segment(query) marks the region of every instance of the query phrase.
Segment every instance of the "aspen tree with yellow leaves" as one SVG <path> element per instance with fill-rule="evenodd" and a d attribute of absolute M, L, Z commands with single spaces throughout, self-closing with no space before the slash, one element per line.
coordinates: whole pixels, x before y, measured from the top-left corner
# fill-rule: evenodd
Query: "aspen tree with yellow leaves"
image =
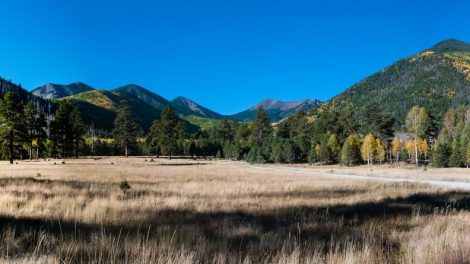
<path fill-rule="evenodd" d="M 429 117 L 426 109 L 423 107 L 414 106 L 409 112 L 406 117 L 406 127 L 409 133 L 413 134 L 414 140 L 413 139 L 414 147 L 414 155 L 416 163 L 416 166 L 419 166 L 418 147 L 418 141 L 421 136 L 423 136 L 429 124 Z"/>
<path fill-rule="evenodd" d="M 385 159 L 385 155 L 386 153 L 385 148 L 381 141 L 377 137 L 375 145 L 375 158 L 379 163 L 380 165 Z"/>
<path fill-rule="evenodd" d="M 403 149 L 403 145 L 401 141 L 396 137 L 395 137 L 391 144 L 391 148 L 392 154 L 395 158 L 396 164 L 398 164 L 400 157 L 400 153 Z"/>
<path fill-rule="evenodd" d="M 368 134 L 365 138 L 361 148 L 361 155 L 363 160 L 367 161 L 367 164 L 370 165 L 373 161 L 374 154 L 375 150 L 375 146 L 376 142 L 372 134 Z"/>
<path fill-rule="evenodd" d="M 421 139 L 419 143 L 419 153 L 423 155 L 424 155 L 424 162 L 428 161 L 427 160 L 428 155 L 429 151 L 429 147 L 428 143 L 426 139 Z"/>

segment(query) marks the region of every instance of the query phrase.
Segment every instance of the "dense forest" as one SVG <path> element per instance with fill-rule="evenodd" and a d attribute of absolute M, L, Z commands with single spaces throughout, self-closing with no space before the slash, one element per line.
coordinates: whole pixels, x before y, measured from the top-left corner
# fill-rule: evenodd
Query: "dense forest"
<path fill-rule="evenodd" d="M 436 119 L 425 107 L 414 106 L 409 110 L 404 120 L 404 130 L 395 130 L 397 120 L 392 116 L 381 114 L 376 103 L 369 103 L 364 108 L 363 114 L 365 122 L 358 124 L 351 110 L 334 108 L 324 104 L 313 116 L 300 111 L 274 126 L 263 108 L 258 108 L 255 119 L 251 122 L 243 122 L 223 120 L 215 127 L 195 132 L 189 131 L 184 123 L 170 106 L 164 108 L 159 119 L 155 120 L 148 131 L 143 130 L 132 114 L 131 106 L 127 101 L 121 100 L 114 123 L 114 130 L 104 138 L 91 126 L 85 126 L 81 116 L 80 105 L 66 100 L 58 101 L 53 114 L 49 118 L 39 104 L 35 105 L 14 92 L 7 92 L 0 101 L 0 153 L 2 158 L 14 163 L 15 159 L 65 158 L 82 156 L 129 155 L 146 155 L 171 157 L 178 156 L 197 158 L 216 158 L 238 160 L 245 160 L 252 163 L 295 163 L 359 165 L 405 162 L 419 166 L 428 165 L 439 167 L 462 167 L 470 165 L 470 108 L 462 106 L 449 109 L 441 120 Z"/>

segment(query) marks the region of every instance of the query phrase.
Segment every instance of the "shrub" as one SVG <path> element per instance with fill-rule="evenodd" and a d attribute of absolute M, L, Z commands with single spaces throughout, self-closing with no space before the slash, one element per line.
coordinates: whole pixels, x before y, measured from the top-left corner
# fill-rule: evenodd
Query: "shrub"
<path fill-rule="evenodd" d="M 119 186 L 122 192 L 123 190 L 124 194 L 127 190 L 131 189 L 131 187 L 128 182 L 127 180 L 122 180 L 124 181 L 121 181 Z"/>

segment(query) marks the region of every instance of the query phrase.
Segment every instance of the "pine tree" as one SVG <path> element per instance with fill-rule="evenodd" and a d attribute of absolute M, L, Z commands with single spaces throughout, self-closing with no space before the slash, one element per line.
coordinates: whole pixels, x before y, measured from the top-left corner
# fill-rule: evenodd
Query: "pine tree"
<path fill-rule="evenodd" d="M 83 143 L 83 135 L 85 132 L 85 125 L 82 119 L 80 110 L 78 106 L 79 105 L 77 105 L 72 108 L 69 118 L 69 120 L 71 128 L 71 140 L 73 144 L 75 156 L 77 159 L 79 155 L 79 146 L 82 141 Z"/>
<path fill-rule="evenodd" d="M 287 140 L 284 142 L 283 153 L 284 153 L 283 157 L 286 163 L 293 163 L 295 160 L 295 152 L 293 143 L 289 140 Z"/>
<path fill-rule="evenodd" d="M 125 157 L 128 157 L 129 152 L 129 148 L 130 148 L 136 145 L 138 136 L 142 135 L 141 134 L 141 128 L 135 120 L 132 114 L 131 109 L 127 101 L 121 101 L 118 109 L 116 118 L 114 122 L 114 128 L 113 133 L 114 139 L 118 146 L 124 150 Z"/>
<path fill-rule="evenodd" d="M 319 145 L 320 147 L 319 156 L 318 156 L 320 161 L 323 163 L 328 164 L 332 161 L 331 160 L 332 155 L 330 147 L 328 145 L 328 137 L 324 136 L 326 137 L 323 137 Z"/>
<path fill-rule="evenodd" d="M 461 167 L 463 164 L 463 158 L 461 154 L 459 144 L 459 140 L 454 136 L 455 139 L 452 141 L 451 148 L 451 154 L 449 158 L 449 166 L 452 167 Z"/>
<path fill-rule="evenodd" d="M 25 123 L 27 132 L 26 134 L 28 147 L 29 159 L 32 160 L 33 156 L 33 150 L 36 146 L 36 158 L 40 157 L 39 156 L 39 149 L 43 148 L 43 144 L 47 137 L 45 129 L 46 129 L 47 123 L 43 112 L 33 108 L 32 104 L 28 103 L 25 107 Z"/>
<path fill-rule="evenodd" d="M 284 161 L 284 154 L 283 156 L 284 148 L 285 145 L 282 138 L 277 138 L 274 142 L 270 158 L 274 163 L 280 163 Z"/>
<path fill-rule="evenodd" d="M 61 100 L 57 109 L 54 115 L 51 125 L 51 137 L 53 144 L 53 155 L 57 151 L 58 156 L 62 158 L 66 157 L 70 155 L 73 144 L 72 137 L 72 129 L 70 123 L 70 114 L 72 110 L 71 106 L 67 100 Z"/>
<path fill-rule="evenodd" d="M 449 165 L 449 158 L 451 151 L 450 147 L 448 142 L 442 141 L 442 142 L 438 140 L 435 144 L 434 146 L 433 157 L 433 166 L 438 167 L 448 167 Z"/>
<path fill-rule="evenodd" d="M 252 143 L 256 144 L 261 145 L 264 141 L 272 132 L 272 128 L 270 122 L 270 120 L 266 112 L 263 107 L 260 106 L 257 110 L 256 116 L 251 125 L 251 139 Z"/>
<path fill-rule="evenodd" d="M 170 159 L 177 153 L 178 147 L 178 139 L 184 139 L 186 133 L 184 128 L 179 119 L 179 118 L 171 107 L 167 105 L 163 110 L 161 114 L 160 120 L 155 122 L 151 129 L 150 137 L 152 137 L 151 141 L 156 145 L 163 155 L 168 155 Z"/>
<path fill-rule="evenodd" d="M 0 100 L 0 141 L 2 145 L 2 148 L 6 154 L 10 163 L 13 164 L 14 158 L 20 155 L 24 143 L 27 143 L 27 137 L 25 121 L 24 107 L 17 94 L 8 92 L 4 95 L 3 100 Z"/>

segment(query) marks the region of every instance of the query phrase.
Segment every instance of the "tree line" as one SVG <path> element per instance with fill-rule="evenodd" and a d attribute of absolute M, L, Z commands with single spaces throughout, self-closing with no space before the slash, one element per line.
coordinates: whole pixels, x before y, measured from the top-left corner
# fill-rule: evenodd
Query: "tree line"
<path fill-rule="evenodd" d="M 83 134 L 85 131 L 85 126 L 81 117 L 80 111 L 77 106 L 73 106 L 67 101 L 60 101 L 53 119 L 47 119 L 43 111 L 35 107 L 30 103 L 24 103 L 16 93 L 6 92 L 0 102 L 0 157 L 7 160 L 11 163 L 16 159 L 36 159 L 48 157 L 56 157 L 61 158 L 79 155 L 79 147 L 83 140 Z"/>
<path fill-rule="evenodd" d="M 134 118 L 129 104 L 125 101 L 120 102 L 111 136 L 103 137 L 96 135 L 92 125 L 87 127 L 82 120 L 79 107 L 66 100 L 60 100 L 51 118 L 47 118 L 42 111 L 23 101 L 14 93 L 6 93 L 0 101 L 0 153 L 2 159 L 8 159 L 12 164 L 14 159 L 28 159 L 77 157 L 81 155 L 150 155 L 174 157 L 179 156 L 244 160 L 253 163 L 296 163 L 357 165 L 362 164 L 380 164 L 385 163 L 396 164 L 403 162 L 418 166 L 431 164 L 437 167 L 464 167 L 470 165 L 470 108 L 462 106 L 454 109 L 449 109 L 442 120 L 438 120 L 423 107 L 415 106 L 410 109 L 401 127 L 397 127 L 397 121 L 389 115 L 381 114 L 376 103 L 369 103 L 363 109 L 361 122 L 357 122 L 349 108 L 338 109 L 327 105 L 320 106 L 313 115 L 299 111 L 276 125 L 272 124 L 265 110 L 260 107 L 254 120 L 249 123 L 222 119 L 215 127 L 190 134 L 184 123 L 170 106 L 164 108 L 159 119 L 154 121 L 149 131 L 145 132 Z"/>

